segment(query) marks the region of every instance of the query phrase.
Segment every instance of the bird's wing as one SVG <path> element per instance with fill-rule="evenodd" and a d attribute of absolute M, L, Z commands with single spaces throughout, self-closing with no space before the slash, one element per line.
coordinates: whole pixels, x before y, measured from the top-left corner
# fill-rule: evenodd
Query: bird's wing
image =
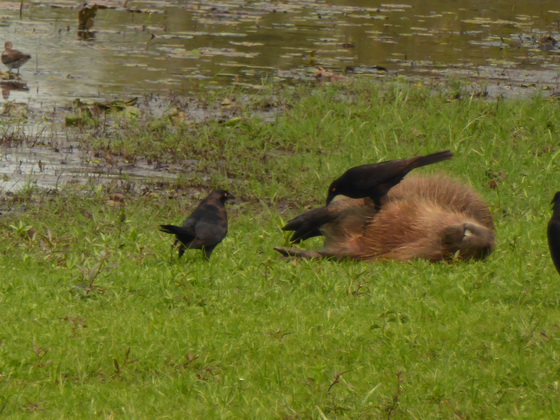
<path fill-rule="evenodd" d="M 193 214 L 186 219 L 182 225 L 183 230 L 190 232 L 194 237 L 196 235 L 195 230 L 196 225 L 198 221 L 198 218 L 192 216 L 195 214 Z"/>
<path fill-rule="evenodd" d="M 227 225 L 220 223 L 216 224 L 216 223 L 204 220 L 200 220 L 195 227 L 195 238 L 192 243 L 192 246 L 211 246 L 217 244 L 223 240 L 227 233 Z"/>

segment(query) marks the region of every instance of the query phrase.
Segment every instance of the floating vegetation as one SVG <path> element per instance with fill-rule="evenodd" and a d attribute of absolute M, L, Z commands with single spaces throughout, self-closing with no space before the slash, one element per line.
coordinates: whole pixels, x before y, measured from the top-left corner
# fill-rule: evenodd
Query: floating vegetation
<path fill-rule="evenodd" d="M 531 0 L 519 2 L 514 9 L 498 5 L 485 9 L 466 7 L 458 9 L 443 1 L 403 3 L 391 2 L 365 7 L 348 0 L 336 2 L 282 0 L 274 2 L 248 2 L 240 0 L 189 2 L 174 0 L 157 0 L 139 2 L 99 1 L 78 4 L 73 0 L 24 2 L 22 20 L 15 19 L 19 11 L 19 2 L 3 2 L 0 33 L 4 39 L 17 39 L 19 45 L 34 56 L 35 69 L 28 65 L 22 73 L 22 79 L 31 89 L 13 92 L 19 98 L 31 98 L 43 104 L 89 97 L 111 98 L 123 91 L 137 96 L 156 89 L 184 93 L 214 85 L 244 84 L 257 86 L 263 80 L 297 81 L 314 79 L 314 69 L 321 66 L 336 74 L 344 74 L 347 68 L 385 68 L 391 73 L 434 77 L 444 67 L 447 78 L 456 67 L 469 66 L 473 69 L 495 65 L 496 60 L 504 59 L 519 69 L 558 70 L 557 58 L 560 35 L 557 24 L 560 11 L 556 0 L 542 0 L 537 14 Z"/>
<path fill-rule="evenodd" d="M 18 76 L 0 72 L 0 86 L 4 103 L 0 120 L 10 127 L 14 120 L 32 132 L 45 121 L 61 121 L 68 130 L 102 129 L 108 120 L 134 119 L 142 115 L 136 104 L 126 103 L 127 98 L 151 95 L 155 97 L 188 96 L 194 92 L 206 94 L 225 86 L 237 86 L 253 93 L 272 83 L 301 84 L 343 83 L 350 78 L 383 78 L 401 76 L 438 86 L 449 79 L 482 82 L 484 96 L 524 96 L 537 92 L 556 96 L 560 90 L 559 6 L 557 0 L 542 0 L 537 7 L 529 0 L 517 2 L 515 8 L 498 5 L 486 8 L 467 6 L 459 9 L 444 0 L 384 3 L 366 7 L 349 0 L 326 2 L 319 0 L 281 0 L 273 2 L 249 2 L 241 0 L 190 2 L 179 0 L 151 0 L 139 2 L 108 0 L 84 3 L 73 0 L 35 0 L 23 3 L 22 18 L 18 18 L 20 1 L 1 2 L 0 33 L 3 39 L 17 40 L 17 46 L 34 56 Z M 189 124 L 194 110 L 176 112 L 169 120 L 174 124 Z M 41 167 L 46 174 L 53 165 L 39 166 L 36 161 L 51 162 L 44 157 L 30 160 L 29 166 L 22 169 L 25 174 Z M 6 135 L 2 145 L 14 145 L 16 138 L 28 138 L 21 136 Z M 238 124 L 237 115 L 223 116 L 224 124 Z"/>

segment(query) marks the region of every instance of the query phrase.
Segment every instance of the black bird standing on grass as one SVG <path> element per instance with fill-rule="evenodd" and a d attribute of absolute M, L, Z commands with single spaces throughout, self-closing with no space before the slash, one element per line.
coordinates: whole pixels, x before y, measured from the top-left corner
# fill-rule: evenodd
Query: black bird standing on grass
<path fill-rule="evenodd" d="M 215 190 L 208 195 L 196 208 L 181 226 L 169 225 L 160 225 L 160 230 L 166 233 L 174 234 L 176 237 L 175 245 L 179 244 L 179 258 L 183 255 L 186 249 L 201 249 L 208 260 L 214 248 L 227 236 L 228 226 L 227 213 L 225 207 L 225 201 L 236 198 L 225 190 Z"/>
<path fill-rule="evenodd" d="M 548 243 L 550 252 L 552 259 L 557 271 L 560 273 L 560 192 L 557 192 L 554 197 L 551 203 L 553 206 L 553 213 L 548 225 L 547 233 L 548 237 Z"/>
<path fill-rule="evenodd" d="M 326 203 L 328 205 L 336 195 L 340 194 L 352 198 L 363 198 L 368 197 L 373 200 L 377 208 L 381 208 L 381 201 L 390 189 L 402 181 L 402 180 L 412 169 L 450 159 L 454 156 L 451 151 L 444 151 L 424 156 L 419 156 L 407 159 L 387 161 L 374 164 L 370 164 L 354 167 L 348 170 L 331 184 L 329 188 Z"/>

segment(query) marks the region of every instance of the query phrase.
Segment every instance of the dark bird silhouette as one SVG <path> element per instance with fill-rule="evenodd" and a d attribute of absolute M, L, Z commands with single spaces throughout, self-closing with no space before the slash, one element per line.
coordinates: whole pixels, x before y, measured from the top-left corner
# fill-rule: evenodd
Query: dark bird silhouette
<path fill-rule="evenodd" d="M 331 221 L 334 217 L 329 211 L 329 206 L 325 206 L 323 207 L 310 210 L 290 220 L 282 229 L 284 231 L 293 231 L 290 241 L 293 243 L 298 243 L 309 238 L 321 235 L 320 228 L 323 225 Z"/>
<path fill-rule="evenodd" d="M 24 64 L 30 59 L 31 59 L 31 55 L 22 53 L 21 51 L 13 49 L 13 45 L 11 41 L 7 41 L 5 44 L 5 49 L 1 55 L 1 60 L 4 65 L 11 71 L 13 69 L 17 69 L 19 74 L 19 68 Z"/>
<path fill-rule="evenodd" d="M 310 210 L 288 221 L 286 225 L 281 229 L 284 231 L 293 231 L 290 241 L 295 244 L 310 238 L 322 235 L 320 227 L 334 220 L 343 214 L 349 207 L 357 205 L 355 202 L 359 202 L 360 204 L 374 206 L 370 199 L 362 199 L 360 200 L 337 200 L 330 203 L 326 206 Z"/>
<path fill-rule="evenodd" d="M 444 151 L 424 156 L 419 156 L 407 159 L 387 161 L 374 164 L 368 164 L 355 167 L 348 170 L 330 185 L 326 202 L 327 206 L 332 201 L 334 197 L 340 194 L 352 198 L 361 198 L 368 197 L 373 200 L 377 208 L 381 207 L 381 201 L 391 188 L 400 183 L 405 176 L 411 171 L 416 168 L 450 159 L 454 156 L 451 151 Z"/>
<path fill-rule="evenodd" d="M 169 225 L 160 225 L 160 230 L 166 233 L 174 234 L 176 237 L 175 245 L 179 244 L 179 258 L 183 255 L 186 249 L 201 249 L 208 260 L 214 248 L 227 236 L 228 226 L 227 213 L 225 207 L 225 201 L 236 198 L 225 190 L 215 190 L 202 200 L 192 213 L 181 226 Z"/>
<path fill-rule="evenodd" d="M 548 224 L 547 234 L 548 238 L 548 243 L 550 252 L 552 259 L 557 271 L 560 273 L 560 192 L 557 192 L 554 197 L 551 203 L 553 206 L 553 213 L 551 218 Z"/>

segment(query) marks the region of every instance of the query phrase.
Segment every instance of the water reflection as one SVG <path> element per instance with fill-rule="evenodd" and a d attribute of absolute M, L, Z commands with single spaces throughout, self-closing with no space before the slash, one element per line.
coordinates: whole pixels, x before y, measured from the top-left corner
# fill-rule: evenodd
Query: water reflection
<path fill-rule="evenodd" d="M 0 0 L 0 43 L 10 40 L 33 57 L 16 77 L 0 81 L 5 113 L 25 121 L 29 111 L 39 119 L 60 119 L 59 107 L 79 98 L 83 101 L 121 99 L 155 93 L 187 96 L 194 90 L 234 84 L 257 87 L 265 80 L 284 82 L 314 79 L 331 82 L 349 73 L 380 77 L 388 73 L 440 79 L 450 76 L 487 81 L 484 94 L 519 94 L 525 90 L 547 88 L 549 93 L 559 90 L 560 64 L 560 5 L 558 0 L 479 1 L 411 0 L 373 4 L 370 0 L 279 0 L 272 2 L 239 0 L 186 2 L 181 0 L 134 1 L 134 8 L 121 7 L 122 1 L 105 1 L 98 6 L 78 4 L 75 0 L 35 0 L 24 2 L 23 19 L 19 18 L 19 2 Z M 0 157 L 0 191 L 14 191 L 32 182 L 45 187 L 71 183 L 86 184 L 92 179 L 107 183 L 126 175 L 129 180 L 147 177 L 174 177 L 173 170 L 107 162 L 99 164 L 96 158 L 68 145 L 14 145 L 9 141 L 3 145 Z M 49 135 L 56 141 L 63 136 Z M 12 124 L 1 125 L 6 131 Z M 23 130 L 29 137 L 29 126 Z"/>
<path fill-rule="evenodd" d="M 0 158 L 0 192 L 16 192 L 26 187 L 35 186 L 43 188 L 55 188 L 71 185 L 81 188 L 88 185 L 92 186 L 101 185 L 126 186 L 127 191 L 141 192 L 146 179 L 156 182 L 170 181 L 178 177 L 179 168 L 155 168 L 145 162 L 139 161 L 133 165 L 119 162 L 108 164 L 97 157 L 71 146 L 57 147 L 50 147 L 23 144 L 16 146 L 3 146 Z"/>
<path fill-rule="evenodd" d="M 78 14 L 78 28 L 77 33 L 79 38 L 83 40 L 91 40 L 95 37 L 95 33 L 92 29 L 94 25 L 95 18 L 97 14 L 98 7 L 97 4 L 92 4 L 84 3 L 81 8 Z"/>
<path fill-rule="evenodd" d="M 26 92 L 30 91 L 26 83 L 16 80 L 0 80 L 0 87 L 2 91 L 2 97 L 4 100 L 8 100 L 12 91 Z"/>
<path fill-rule="evenodd" d="M 239 0 L 216 2 L 183 2 L 179 0 L 134 2 L 134 9 L 118 7 L 96 9 L 91 5 L 80 11 L 74 1 L 36 1 L 26 4 L 21 21 L 14 3 L 0 0 L 0 38 L 14 41 L 34 57 L 23 70 L 22 77 L 32 89 L 24 94 L 43 102 L 78 97 L 107 97 L 169 91 L 186 94 L 193 89 L 234 83 L 259 84 L 265 79 L 298 79 L 312 77 L 318 65 L 339 74 L 349 67 L 359 73 L 374 73 L 377 65 L 396 73 L 445 74 L 451 71 L 460 74 L 476 69 L 483 76 L 487 71 L 491 79 L 498 76 L 496 69 L 543 71 L 541 79 L 553 83 L 547 76 L 558 71 L 558 45 L 552 41 L 542 44 L 541 40 L 547 37 L 555 41 L 559 39 L 560 6 L 556 0 L 497 1 L 410 1 L 374 5 L 368 0 L 246 2 Z M 85 16 L 79 27 L 78 13 Z"/>

